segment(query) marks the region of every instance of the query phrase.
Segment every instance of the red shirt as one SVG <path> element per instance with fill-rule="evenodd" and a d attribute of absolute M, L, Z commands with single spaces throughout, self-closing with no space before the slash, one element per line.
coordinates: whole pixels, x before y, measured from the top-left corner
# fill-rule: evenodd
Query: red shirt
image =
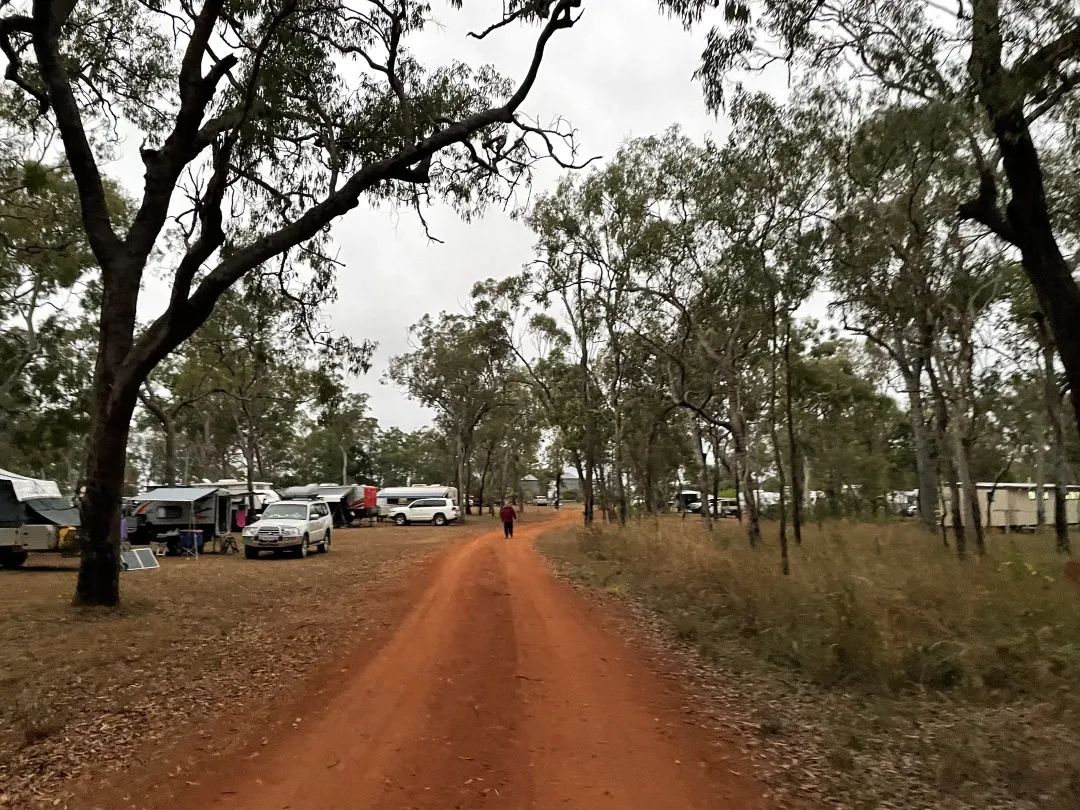
<path fill-rule="evenodd" d="M 516 519 L 517 515 L 515 509 L 509 504 L 502 507 L 500 511 L 500 519 L 505 523 L 509 523 Z"/>

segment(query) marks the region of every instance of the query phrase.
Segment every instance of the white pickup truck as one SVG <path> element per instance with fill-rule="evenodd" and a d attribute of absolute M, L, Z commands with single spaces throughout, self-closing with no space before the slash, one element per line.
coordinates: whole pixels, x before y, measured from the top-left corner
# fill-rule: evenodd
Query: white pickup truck
<path fill-rule="evenodd" d="M 0 568 L 18 568 L 26 562 L 29 552 L 73 552 L 77 550 L 76 530 L 79 524 L 79 512 L 61 494 L 56 482 L 34 479 L 0 470 Z"/>

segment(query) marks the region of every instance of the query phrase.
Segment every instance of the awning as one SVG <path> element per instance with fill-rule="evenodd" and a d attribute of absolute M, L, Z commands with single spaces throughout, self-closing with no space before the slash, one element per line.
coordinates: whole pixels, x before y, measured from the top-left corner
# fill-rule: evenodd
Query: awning
<path fill-rule="evenodd" d="M 60 526 L 81 526 L 79 510 L 63 499 L 47 498 L 38 499 L 29 499 L 24 502 L 27 509 L 27 523 L 41 525 L 42 523 Z"/>
<path fill-rule="evenodd" d="M 176 487 L 172 488 L 161 488 L 148 491 L 139 497 L 141 502 L 152 501 L 174 503 L 191 503 L 219 493 L 226 495 L 230 493 L 215 487 L 200 488 L 196 487 Z"/>

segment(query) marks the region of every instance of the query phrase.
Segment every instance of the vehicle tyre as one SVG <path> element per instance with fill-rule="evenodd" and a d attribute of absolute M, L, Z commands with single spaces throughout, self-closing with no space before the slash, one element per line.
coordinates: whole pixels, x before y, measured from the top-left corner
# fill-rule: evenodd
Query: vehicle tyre
<path fill-rule="evenodd" d="M 445 515 L 440 513 L 435 515 L 432 522 L 436 526 L 445 526 L 447 522 Z"/>
<path fill-rule="evenodd" d="M 319 553 L 326 553 L 330 550 L 331 538 L 331 532 L 328 530 L 325 534 L 323 541 L 319 545 L 318 549 Z"/>
<path fill-rule="evenodd" d="M 308 557 L 310 541 L 308 536 L 304 535 L 298 548 L 297 555 L 302 559 Z"/>
<path fill-rule="evenodd" d="M 255 547 L 245 546 L 244 550 L 245 558 L 248 559 L 257 559 L 259 555 L 259 549 Z"/>
<path fill-rule="evenodd" d="M 17 552 L 13 551 L 5 551 L 0 554 L 0 566 L 6 569 L 17 569 L 24 565 L 28 557 L 28 553 L 24 551 Z"/>
<path fill-rule="evenodd" d="M 407 519 L 404 514 L 399 514 L 393 518 L 395 525 L 400 526 L 405 526 L 407 523 Z"/>

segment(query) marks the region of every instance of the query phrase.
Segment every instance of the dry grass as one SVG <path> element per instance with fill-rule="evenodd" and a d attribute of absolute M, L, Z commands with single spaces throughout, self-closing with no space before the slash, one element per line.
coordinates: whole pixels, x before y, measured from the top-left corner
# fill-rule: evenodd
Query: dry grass
<path fill-rule="evenodd" d="M 160 570 L 122 574 L 123 606 L 114 610 L 70 608 L 77 562 L 46 555 L 33 556 L 24 570 L 0 573 L 0 808 L 49 804 L 95 760 L 119 768 L 128 757 L 144 759 L 186 728 L 210 718 L 237 714 L 247 702 L 265 702 L 296 684 L 329 653 L 343 653 L 344 642 L 375 631 L 385 618 L 367 596 L 402 566 L 464 535 L 470 528 L 380 527 L 337 531 L 331 554 L 300 559 L 206 555 L 196 560 L 165 558 Z"/>
<path fill-rule="evenodd" d="M 751 551 L 734 521 L 721 521 L 712 537 L 695 521 L 665 518 L 619 531 L 603 529 L 550 539 L 545 548 L 576 579 L 635 599 L 662 618 L 671 632 L 715 661 L 730 661 L 734 650 L 744 650 L 761 664 L 760 678 L 788 679 L 794 671 L 805 691 L 807 723 L 818 724 L 826 761 L 841 775 L 881 766 L 874 754 L 885 750 L 916 763 L 898 778 L 921 781 L 908 797 L 928 791 L 941 806 L 997 806 L 1080 807 L 1080 768 L 1073 764 L 1072 750 L 1080 737 L 1080 700 L 1074 694 L 1080 678 L 1080 591 L 1063 576 L 1064 560 L 1054 553 L 1052 536 L 991 536 L 988 556 L 959 562 L 940 541 L 907 523 L 807 526 L 803 547 L 792 549 L 792 575 L 781 576 L 774 542 Z M 850 806 L 892 806 L 873 796 L 874 785 L 862 780 L 857 790 L 869 803 L 852 801 Z M 763 734 L 771 733 L 767 717 L 759 726 Z"/>

